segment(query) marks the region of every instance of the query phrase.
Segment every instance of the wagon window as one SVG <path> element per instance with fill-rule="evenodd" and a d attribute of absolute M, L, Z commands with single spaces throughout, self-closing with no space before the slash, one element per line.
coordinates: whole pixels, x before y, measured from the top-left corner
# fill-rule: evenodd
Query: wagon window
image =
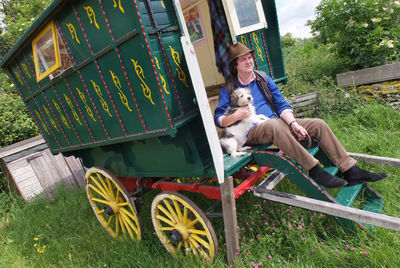
<path fill-rule="evenodd" d="M 260 29 L 267 27 L 262 5 L 260 0 L 237 0 L 229 1 L 231 0 L 226 0 L 227 12 L 228 12 L 227 16 L 231 21 L 235 35 L 237 36 L 242 34 Z"/>
<path fill-rule="evenodd" d="M 32 42 L 32 46 L 34 58 L 35 69 L 36 73 L 37 81 L 41 80 L 50 74 L 57 69 L 60 65 L 60 58 L 58 48 L 58 43 L 56 31 L 54 24 L 54 22 L 50 22 L 35 38 Z"/>

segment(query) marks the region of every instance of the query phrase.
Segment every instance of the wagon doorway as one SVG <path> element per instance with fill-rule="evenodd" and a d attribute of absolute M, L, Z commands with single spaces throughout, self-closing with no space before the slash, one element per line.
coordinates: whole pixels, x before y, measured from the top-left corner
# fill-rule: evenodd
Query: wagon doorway
<path fill-rule="evenodd" d="M 270 10 L 275 11 L 275 2 L 272 0 L 228 0 L 179 0 L 180 2 L 187 31 L 194 48 L 204 84 L 208 96 L 213 96 L 217 95 L 221 86 L 229 74 L 229 70 L 228 63 L 230 58 L 228 51 L 231 44 L 239 41 L 255 51 L 255 67 L 266 72 L 269 76 L 273 77 L 273 72 L 268 54 L 270 50 L 267 43 L 269 39 L 276 43 L 276 37 L 270 38 L 278 33 L 279 38 L 279 33 L 275 27 L 268 28 L 265 10 L 269 10 L 268 16 L 272 18 L 276 18 L 276 14 Z M 280 55 L 277 55 L 277 62 L 281 61 Z"/>
<path fill-rule="evenodd" d="M 198 63 L 200 68 L 203 81 L 208 94 L 214 95 L 218 93 L 220 85 L 224 83 L 224 77 L 219 73 L 215 63 L 216 62 L 214 49 L 214 40 L 211 22 L 210 11 L 208 0 L 180 0 L 181 6 L 184 16 L 185 21 L 190 37 L 192 43 L 195 50 Z M 211 91 L 216 91 L 217 93 L 213 92 Z"/>

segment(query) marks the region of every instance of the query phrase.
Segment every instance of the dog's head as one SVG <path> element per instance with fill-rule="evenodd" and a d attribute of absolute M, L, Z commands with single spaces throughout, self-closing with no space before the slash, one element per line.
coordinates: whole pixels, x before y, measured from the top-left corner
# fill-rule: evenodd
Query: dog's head
<path fill-rule="evenodd" d="M 230 106 L 234 107 L 238 107 L 245 106 L 253 102 L 253 98 L 251 94 L 251 90 L 248 88 L 237 88 L 231 95 L 231 102 Z"/>

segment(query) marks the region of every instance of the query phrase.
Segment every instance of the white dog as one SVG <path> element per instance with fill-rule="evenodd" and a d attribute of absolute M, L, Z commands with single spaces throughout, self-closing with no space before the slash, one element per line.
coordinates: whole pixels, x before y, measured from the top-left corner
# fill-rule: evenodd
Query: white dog
<path fill-rule="evenodd" d="M 228 127 L 224 128 L 220 141 L 223 151 L 235 157 L 241 156 L 246 154 L 245 150 L 251 149 L 249 146 L 243 146 L 247 140 L 247 135 L 251 128 L 256 124 L 264 122 L 269 119 L 264 115 L 256 115 L 253 103 L 253 98 L 251 92 L 249 88 L 239 88 L 234 91 L 230 97 L 231 101 L 230 105 L 224 115 L 230 115 L 234 113 L 238 108 L 245 106 L 249 106 L 251 113 L 249 117 L 242 120 L 236 122 Z"/>

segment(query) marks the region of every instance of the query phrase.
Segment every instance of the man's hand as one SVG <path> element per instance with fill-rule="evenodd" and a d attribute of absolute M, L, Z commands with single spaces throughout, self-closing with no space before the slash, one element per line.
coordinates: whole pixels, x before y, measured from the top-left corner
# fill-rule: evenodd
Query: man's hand
<path fill-rule="evenodd" d="M 291 127 L 293 131 L 296 135 L 297 136 L 299 141 L 306 140 L 307 140 L 308 144 L 308 148 L 310 148 L 312 142 L 310 137 L 306 129 L 300 125 L 296 122 L 294 122 L 291 126 Z"/>
<path fill-rule="evenodd" d="M 228 116 L 223 116 L 223 118 L 221 124 L 222 127 L 227 127 L 240 120 L 242 120 L 249 117 L 251 115 L 251 111 L 249 107 L 250 106 L 245 106 L 238 108 L 238 110 L 234 112 L 234 113 Z"/>
<path fill-rule="evenodd" d="M 247 118 L 250 117 L 251 113 L 250 107 L 247 105 L 248 106 L 243 106 L 239 108 L 238 109 L 234 114 L 235 115 L 236 121 L 242 120 Z"/>

